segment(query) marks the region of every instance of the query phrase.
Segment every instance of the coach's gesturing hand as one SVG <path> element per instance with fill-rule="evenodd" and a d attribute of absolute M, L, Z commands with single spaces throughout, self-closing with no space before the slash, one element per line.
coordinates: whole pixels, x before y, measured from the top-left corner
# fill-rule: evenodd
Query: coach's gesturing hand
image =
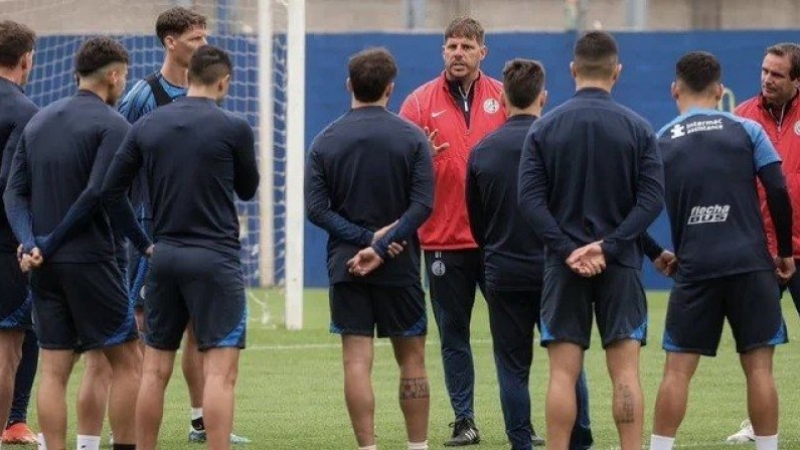
<path fill-rule="evenodd" d="M 443 151 L 449 148 L 450 145 L 447 141 L 437 146 L 435 142 L 439 132 L 438 128 L 431 131 L 428 127 L 424 127 L 424 131 L 428 139 L 429 145 L 433 156 L 436 156 Z"/>

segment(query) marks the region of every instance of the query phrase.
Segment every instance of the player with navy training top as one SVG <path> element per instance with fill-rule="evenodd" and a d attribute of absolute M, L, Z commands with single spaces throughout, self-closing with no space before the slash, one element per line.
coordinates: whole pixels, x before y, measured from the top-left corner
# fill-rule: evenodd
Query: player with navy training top
<path fill-rule="evenodd" d="M 117 440 L 114 449 L 134 449 L 133 408 L 139 385 L 140 357 L 135 340 L 137 336 L 132 308 L 127 301 L 121 275 L 114 258 L 115 247 L 109 220 L 101 206 L 100 189 L 110 161 L 130 126 L 112 107 L 124 91 L 129 55 L 118 42 L 108 37 L 91 38 L 82 44 L 75 59 L 79 90 L 74 96 L 57 101 L 38 112 L 25 127 L 13 159 L 8 185 L 4 197 L 6 210 L 14 232 L 21 244 L 23 269 L 32 270 L 30 282 L 34 300 L 34 319 L 41 349 L 42 371 L 38 397 L 39 420 L 48 448 L 65 449 L 66 431 L 66 383 L 72 370 L 74 352 L 103 352 L 112 364 L 113 376 L 109 415 Z M 78 444 L 90 450 L 99 448 L 99 431 L 89 435 L 82 428 L 82 414 L 98 414 L 79 398 Z"/>
<path fill-rule="evenodd" d="M 522 148 L 528 131 L 535 120 L 541 116 L 547 97 L 544 68 L 537 60 L 516 59 L 506 63 L 503 72 L 503 100 L 508 118 L 503 126 L 483 139 L 471 152 L 468 162 L 466 186 L 466 201 L 472 235 L 483 253 L 487 302 L 505 429 L 513 450 L 530 450 L 533 445 L 544 445 L 544 441 L 532 442 L 531 408 L 529 378 L 533 355 L 533 331 L 539 320 L 543 273 L 544 244 L 530 229 L 520 213 L 517 204 L 517 173 Z M 588 391 L 583 373 L 576 387 L 579 414 L 570 443 L 570 450 L 589 449 L 593 444 L 588 407 Z"/>
<path fill-rule="evenodd" d="M 575 385 L 580 373 L 584 351 L 589 347 L 593 313 L 596 317 L 613 385 L 613 412 L 622 450 L 641 449 L 643 427 L 643 399 L 639 375 L 640 347 L 645 344 L 647 323 L 646 300 L 641 280 L 642 246 L 639 238 L 663 207 L 663 174 L 654 131 L 644 119 L 613 100 L 610 93 L 621 72 L 616 42 L 609 33 L 591 30 L 577 41 L 571 68 L 577 90 L 574 97 L 534 122 L 526 139 L 519 169 L 519 204 L 522 213 L 545 243 L 545 270 L 541 309 L 541 343 L 549 349 L 550 373 L 546 410 L 548 448 L 567 449 L 576 414 Z"/>
<path fill-rule="evenodd" d="M 190 321 L 203 357 L 204 377 L 203 403 L 206 419 L 208 449 L 229 449 L 233 417 L 234 391 L 240 350 L 246 345 L 246 302 L 240 256 L 239 226 L 234 196 L 249 201 L 255 194 L 259 180 L 255 156 L 253 131 L 246 119 L 224 110 L 217 105 L 227 94 L 232 73 L 231 59 L 224 51 L 212 46 L 203 46 L 197 50 L 190 61 L 187 96 L 156 110 L 135 123 L 114 159 L 103 188 L 103 195 L 110 214 L 117 219 L 126 235 L 134 243 L 147 241 L 126 198 L 126 192 L 137 175 L 144 168 L 153 207 L 153 233 L 155 246 L 145 299 L 146 343 L 142 384 L 137 404 L 137 449 L 155 449 L 163 411 L 164 393 L 184 331 Z"/>
<path fill-rule="evenodd" d="M 28 293 L 27 280 L 20 268 L 16 253 L 18 244 L 4 210 L 0 214 L 0 290 L 3 294 L 0 298 L 0 423 L 5 427 L 15 390 L 15 378 L 20 362 L 26 331 L 32 327 L 31 316 L 31 303 Z M 4 191 L 10 170 L 12 157 L 24 127 L 38 109 L 32 101 L 26 97 L 23 90 L 33 66 L 33 53 L 36 37 L 35 33 L 25 25 L 8 20 L 0 22 L 0 149 L 3 153 L 0 168 L 0 192 Z M 29 374 L 32 381 L 33 374 Z"/>
<path fill-rule="evenodd" d="M 164 49 L 164 61 L 159 70 L 138 81 L 122 100 L 119 110 L 131 124 L 156 109 L 186 95 L 188 83 L 187 76 L 190 58 L 196 49 L 207 43 L 207 17 L 186 7 L 175 6 L 159 14 L 155 27 L 156 34 Z M 189 392 L 191 420 L 188 437 L 190 442 L 204 442 L 206 438 L 202 404 L 203 382 L 202 359 L 197 349 L 197 343 L 190 326 L 188 327 L 182 358 L 182 368 Z M 148 258 L 129 248 L 129 297 L 134 304 L 139 330 L 146 332 L 142 314 L 144 287 L 149 265 Z M 135 180 L 131 189 L 131 198 L 138 220 L 152 238 L 152 209 L 150 205 L 146 179 L 142 172 Z M 231 443 L 248 443 L 249 439 L 231 434 Z"/>
<path fill-rule="evenodd" d="M 781 160 L 762 127 L 758 123 L 715 110 L 723 91 L 720 65 L 715 56 L 705 52 L 690 52 L 676 63 L 676 79 L 671 89 L 681 114 L 661 129 L 658 143 L 664 160 L 666 202 L 678 264 L 668 306 L 663 342 L 667 355 L 662 382 L 657 396 L 651 450 L 671 450 L 680 424 L 685 414 L 690 382 L 702 355 L 715 356 L 726 317 L 730 324 L 746 377 L 748 406 L 758 450 L 776 450 L 778 446 L 778 397 L 772 373 L 773 346 L 787 342 L 786 328 L 782 318 L 778 278 L 785 283 L 795 271 L 792 248 L 792 211 L 785 178 L 781 170 Z M 756 176 L 765 188 L 770 215 L 776 229 L 778 258 L 773 261 L 767 245 L 755 181 Z"/>
<path fill-rule="evenodd" d="M 352 94 L 351 110 L 320 132 L 311 145 L 306 171 L 305 199 L 308 219 L 329 233 L 328 262 L 330 288 L 331 332 L 342 335 L 346 403 L 358 445 L 361 450 L 374 450 L 376 446 L 374 423 L 375 401 L 370 379 L 373 360 L 373 335 L 390 338 L 400 370 L 399 403 L 405 419 L 409 450 L 428 450 L 427 433 L 429 409 L 429 385 L 424 361 L 427 318 L 420 276 L 420 243 L 416 231 L 432 211 L 434 178 L 432 161 L 427 140 L 421 129 L 387 110 L 386 106 L 393 90 L 397 69 L 394 58 L 384 49 L 366 49 L 349 59 L 347 85 Z"/>

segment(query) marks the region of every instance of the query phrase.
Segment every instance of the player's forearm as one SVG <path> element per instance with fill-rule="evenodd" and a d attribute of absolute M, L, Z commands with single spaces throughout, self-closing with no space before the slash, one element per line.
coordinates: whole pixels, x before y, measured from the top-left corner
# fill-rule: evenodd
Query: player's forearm
<path fill-rule="evenodd" d="M 758 173 L 759 178 L 765 190 L 768 209 L 774 225 L 778 254 L 781 257 L 789 257 L 793 256 L 792 240 L 792 207 L 785 178 L 780 167 L 780 163 L 774 163 L 763 167 Z"/>
<path fill-rule="evenodd" d="M 33 249 L 36 245 L 32 225 L 32 214 L 30 209 L 29 200 L 15 194 L 14 190 L 7 190 L 3 197 L 6 213 L 13 232 L 18 241 L 22 244 L 25 251 L 27 252 Z"/>
<path fill-rule="evenodd" d="M 558 254 L 561 259 L 566 260 L 573 251 L 579 247 L 563 231 L 549 209 L 546 199 L 546 184 L 544 176 L 540 174 L 529 174 L 523 171 L 525 167 L 521 166 L 518 193 L 518 207 L 521 215 L 534 229 L 535 233 L 542 239 L 548 249 Z"/>
<path fill-rule="evenodd" d="M 112 227 L 122 231 L 123 235 L 128 238 L 137 250 L 142 254 L 146 254 L 147 249 L 152 245 L 152 242 L 138 222 L 129 199 L 125 196 L 123 191 L 122 196 L 109 195 L 104 203 L 106 211 L 110 217 L 112 223 Z"/>
<path fill-rule="evenodd" d="M 238 197 L 242 200 L 246 201 L 250 200 L 255 196 L 260 180 L 260 176 L 255 166 L 251 170 L 244 173 L 238 171 L 235 175 L 235 190 Z"/>
<path fill-rule="evenodd" d="M 2 152 L 2 158 L 0 161 L 0 197 L 4 193 L 9 179 L 13 157 L 18 139 L 18 135 L 15 139 L 13 133 Z"/>
<path fill-rule="evenodd" d="M 260 177 L 257 164 L 255 158 L 254 152 L 251 148 L 250 154 L 246 156 L 246 160 L 239 164 L 235 167 L 234 176 L 234 188 L 237 195 L 241 200 L 249 200 L 254 197 L 260 182 Z"/>
<path fill-rule="evenodd" d="M 413 202 L 405 213 L 399 219 L 397 225 L 390 230 L 385 236 L 373 245 L 376 252 L 383 258 L 386 256 L 389 246 L 392 242 L 400 242 L 409 238 L 429 217 L 432 212 L 432 208 L 428 205 L 420 203 Z"/>
<path fill-rule="evenodd" d="M 372 244 L 373 232 L 350 222 L 340 215 L 332 211 L 328 208 L 316 208 L 312 207 L 307 209 L 307 216 L 310 222 L 321 228 L 333 236 L 346 242 L 354 244 L 364 248 Z"/>
<path fill-rule="evenodd" d="M 641 237 L 641 239 L 643 250 L 646 256 L 652 261 L 656 259 L 663 253 L 664 249 L 647 231 Z"/>

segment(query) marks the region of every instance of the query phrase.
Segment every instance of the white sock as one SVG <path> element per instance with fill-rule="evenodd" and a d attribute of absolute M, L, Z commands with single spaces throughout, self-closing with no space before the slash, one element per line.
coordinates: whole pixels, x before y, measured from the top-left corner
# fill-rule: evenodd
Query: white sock
<path fill-rule="evenodd" d="M 376 444 L 369 446 L 359 447 L 359 450 L 377 450 L 377 444 Z"/>
<path fill-rule="evenodd" d="M 408 450 L 428 450 L 428 441 L 426 440 L 427 441 L 417 442 L 408 442 Z"/>
<path fill-rule="evenodd" d="M 755 444 L 756 450 L 778 450 L 778 434 L 771 436 L 755 436 Z"/>
<path fill-rule="evenodd" d="M 77 450 L 100 450 L 101 437 L 99 436 L 77 435 Z"/>
<path fill-rule="evenodd" d="M 651 450 L 672 450 L 674 443 L 675 439 L 674 437 L 670 437 L 655 435 L 651 435 L 650 447 L 648 448 Z"/>
<path fill-rule="evenodd" d="M 43 433 L 38 433 L 37 436 L 37 446 L 38 450 L 47 450 L 47 449 Z"/>
<path fill-rule="evenodd" d="M 203 417 L 203 407 L 197 408 L 192 407 L 190 413 L 191 411 L 191 420 L 195 420 L 199 419 Z"/>

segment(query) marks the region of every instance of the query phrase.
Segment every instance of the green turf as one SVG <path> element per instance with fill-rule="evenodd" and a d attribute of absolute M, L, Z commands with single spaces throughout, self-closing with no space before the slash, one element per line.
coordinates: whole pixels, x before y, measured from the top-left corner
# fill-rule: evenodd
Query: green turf
<path fill-rule="evenodd" d="M 256 291 L 251 294 L 247 350 L 242 355 L 237 393 L 235 431 L 254 440 L 249 449 L 356 449 L 343 399 L 339 339 L 328 333 L 327 290 L 308 290 L 305 302 L 305 328 L 301 331 L 287 331 L 282 327 L 283 297 L 274 291 Z M 735 431 L 746 414 L 744 383 L 730 332 L 726 329 L 718 358 L 703 360 L 693 383 L 688 413 L 677 439 L 678 446 L 707 449 L 731 449 L 722 443 L 727 435 Z M 472 338 L 476 370 L 476 413 L 483 440 L 479 448 L 484 450 L 509 449 L 503 429 L 485 302 L 478 299 L 473 317 Z M 788 295 L 784 303 L 792 343 L 780 347 L 776 354 L 775 372 L 781 400 L 781 449 L 800 449 L 800 412 L 797 406 L 800 378 L 795 374 L 800 364 L 799 323 Z M 376 396 L 376 432 L 380 449 L 405 449 L 405 439 L 402 419 L 397 402 L 397 371 L 390 348 L 385 341 L 378 341 L 373 377 Z M 616 434 L 610 412 L 610 388 L 603 355 L 595 334 L 594 345 L 586 354 L 586 367 L 590 386 L 591 414 L 597 450 L 615 448 Z M 646 401 L 645 437 L 650 435 L 653 405 L 665 355 L 660 348 L 666 305 L 665 293 L 653 292 L 649 294 L 650 324 L 648 335 L 650 343 L 642 353 L 642 377 Z M 432 448 L 444 448 L 441 444 L 449 434 L 452 415 L 445 389 L 436 329 L 431 320 L 427 350 L 432 399 L 429 439 Z M 170 449 L 195 449 L 203 447 L 186 443 L 189 413 L 186 387 L 178 366 L 168 390 L 159 448 Z M 543 402 L 546 385 L 547 362 L 546 352 L 536 346 L 531 384 L 534 426 L 544 434 Z M 70 403 L 74 403 L 74 389 L 79 377 L 73 377 Z M 35 428 L 35 412 L 32 407 L 32 424 Z M 74 408 L 70 423 L 74 426 Z"/>

